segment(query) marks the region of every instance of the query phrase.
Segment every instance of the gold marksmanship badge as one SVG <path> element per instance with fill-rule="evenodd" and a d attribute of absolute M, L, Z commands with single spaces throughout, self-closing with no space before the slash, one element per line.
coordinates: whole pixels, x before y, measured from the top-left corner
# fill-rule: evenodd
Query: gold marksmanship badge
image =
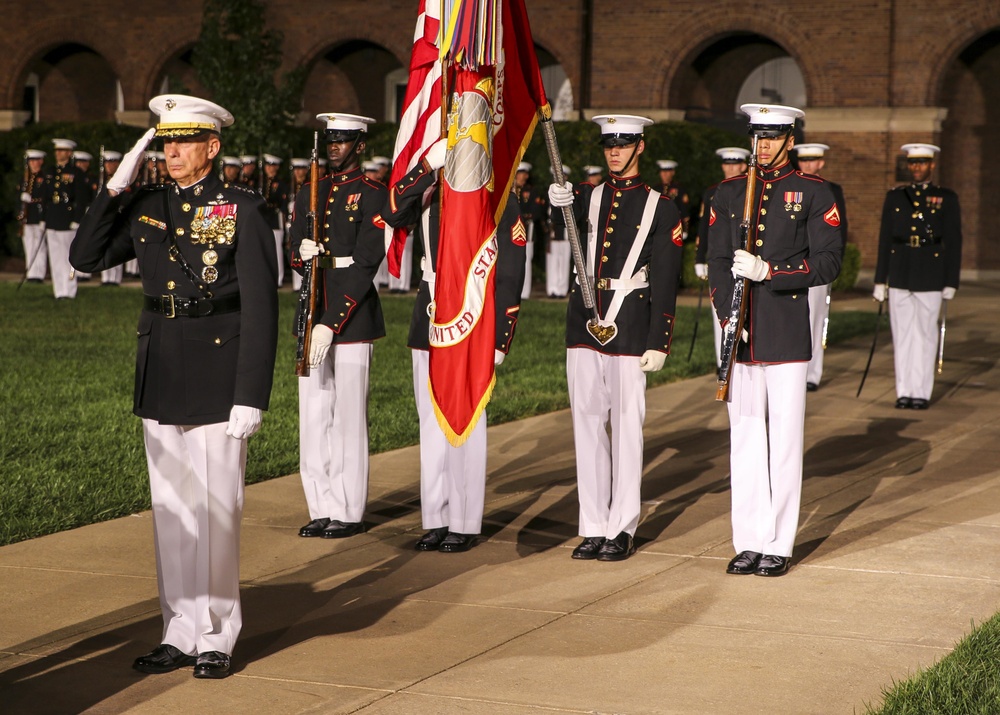
<path fill-rule="evenodd" d="M 202 257 L 203 262 L 207 266 L 213 266 L 217 263 L 218 259 L 218 255 L 216 251 L 210 249 L 203 252 Z"/>
<path fill-rule="evenodd" d="M 201 276 L 204 281 L 209 284 L 213 283 L 217 280 L 219 275 L 218 271 L 215 267 L 211 266 L 205 266 L 201 272 Z"/>
<path fill-rule="evenodd" d="M 192 244 L 232 244 L 235 236 L 237 208 L 236 204 L 227 204 L 225 205 L 214 205 L 198 207 L 191 222 L 190 233 Z"/>

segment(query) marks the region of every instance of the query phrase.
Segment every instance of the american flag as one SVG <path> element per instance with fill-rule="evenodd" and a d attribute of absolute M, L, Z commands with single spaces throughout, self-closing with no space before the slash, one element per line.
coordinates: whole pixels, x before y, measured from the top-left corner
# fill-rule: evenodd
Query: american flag
<path fill-rule="evenodd" d="M 396 140 L 390 177 L 390 185 L 394 184 L 409 172 L 421 159 L 431 145 L 442 136 L 442 79 L 439 44 L 441 2 L 437 0 L 420 0 L 409 71 L 409 78 Z M 391 235 L 387 248 L 388 268 L 393 276 L 399 277 L 401 257 L 408 233 L 408 229 L 396 229 Z"/>

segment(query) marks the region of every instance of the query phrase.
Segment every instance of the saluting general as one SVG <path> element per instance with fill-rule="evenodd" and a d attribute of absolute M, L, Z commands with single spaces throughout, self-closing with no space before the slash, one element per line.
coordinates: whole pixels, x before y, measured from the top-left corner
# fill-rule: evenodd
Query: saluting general
<path fill-rule="evenodd" d="M 749 130 L 756 138 L 756 185 L 751 199 L 746 251 L 741 246 L 741 225 L 746 205 L 747 177 L 724 180 L 716 191 L 709 215 L 708 275 L 714 307 L 724 332 L 736 329 L 729 322 L 736 280 L 748 281 L 747 309 L 742 335 L 736 335 L 735 358 L 729 373 L 732 517 L 733 541 L 737 555 L 728 563 L 727 573 L 740 575 L 781 576 L 789 570 L 798 523 L 802 484 L 806 375 L 811 349 L 808 288 L 833 282 L 840 270 L 843 244 L 839 206 L 828 181 L 796 171 L 789 160 L 795 121 L 805 115 L 800 109 L 777 105 L 744 104 L 740 109 L 749 116 Z"/>
<path fill-rule="evenodd" d="M 118 171 L 98 194 L 82 222 L 69 256 L 76 269 L 97 272 L 137 257 L 144 296 L 137 331 L 137 354 L 133 412 L 142 419 L 151 491 L 158 585 L 164 627 L 160 645 L 134 661 L 133 668 L 145 673 L 164 673 L 192 665 L 196 678 L 224 678 L 230 674 L 232 653 L 243 624 L 239 588 L 239 546 L 248 438 L 257 431 L 270 397 L 277 339 L 276 256 L 261 197 L 245 188 L 222 182 L 211 170 L 221 147 L 220 128 L 233 124 L 232 114 L 212 102 L 179 94 L 154 97 L 148 106 L 160 118 L 123 159 Z M 154 136 L 162 137 L 166 164 L 172 183 L 147 185 L 123 199 Z"/>
<path fill-rule="evenodd" d="M 643 462 L 646 373 L 663 369 L 673 335 L 677 285 L 681 262 L 683 227 L 675 202 L 669 197 L 652 190 L 639 176 L 639 158 L 644 150 L 643 127 L 653 122 L 648 118 L 629 115 L 601 115 L 593 119 L 601 128 L 601 142 L 610 177 L 599 186 L 552 183 L 548 192 L 552 207 L 573 206 L 577 226 L 585 227 L 587 276 L 578 276 L 568 303 L 566 339 L 568 384 L 573 427 L 580 506 L 579 535 L 584 538 L 571 554 L 574 559 L 620 561 L 635 553 L 634 536 L 640 518 L 640 490 Z M 579 282 L 594 280 L 598 325 L 592 325 L 592 312 L 584 306 Z M 551 218 L 558 225 L 564 223 L 562 211 L 554 210 Z"/>

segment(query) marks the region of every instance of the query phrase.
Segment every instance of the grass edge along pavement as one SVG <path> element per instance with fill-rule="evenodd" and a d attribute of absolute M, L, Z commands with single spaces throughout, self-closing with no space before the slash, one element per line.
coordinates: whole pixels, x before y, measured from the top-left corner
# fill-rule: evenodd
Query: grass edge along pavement
<path fill-rule="evenodd" d="M 131 412 L 134 373 L 135 325 L 140 309 L 138 290 L 84 285 L 74 301 L 54 301 L 48 285 L 25 284 L 19 292 L 13 283 L 0 283 L 0 364 L 15 367 L 0 371 L 0 516 L 0 545 L 135 513 L 149 508 L 148 483 L 140 422 Z M 568 408 L 565 368 L 565 305 L 564 301 L 528 300 L 522 306 L 513 349 L 499 370 L 497 384 L 487 414 L 491 425 Z M 388 336 L 376 342 L 371 370 L 369 419 L 372 454 L 417 444 L 419 434 L 413 398 L 410 352 L 406 340 L 414 296 L 383 296 Z M 251 440 L 247 468 L 247 484 L 298 472 L 298 401 L 291 327 L 296 295 L 284 290 L 280 294 L 279 343 L 271 401 L 260 432 Z M 707 302 L 703 305 L 696 345 L 690 363 L 687 359 L 696 309 L 679 305 L 671 356 L 663 370 L 648 377 L 649 388 L 714 371 L 714 354 Z M 872 330 L 873 314 L 844 310 L 831 315 L 830 343 Z"/>
<path fill-rule="evenodd" d="M 881 705 L 867 704 L 864 715 L 995 715 L 1000 712 L 1000 678 L 997 673 L 1000 662 L 1000 612 L 976 627 L 973 622 L 971 632 L 957 643 L 954 649 L 931 666 L 921 669 L 905 680 L 893 681 L 891 685 L 883 688 Z"/>

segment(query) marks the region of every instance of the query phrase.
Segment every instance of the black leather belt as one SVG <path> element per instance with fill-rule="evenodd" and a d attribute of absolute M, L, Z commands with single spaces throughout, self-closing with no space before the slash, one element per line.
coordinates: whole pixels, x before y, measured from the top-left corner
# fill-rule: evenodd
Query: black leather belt
<path fill-rule="evenodd" d="M 906 245 L 910 247 L 920 247 L 928 245 L 941 244 L 941 237 L 934 237 L 911 235 L 912 236 L 896 237 L 893 238 L 893 243 Z"/>
<path fill-rule="evenodd" d="M 168 318 L 185 317 L 200 317 L 235 312 L 240 310 L 241 304 L 239 293 L 225 297 L 209 299 L 191 299 L 170 295 L 154 296 L 144 295 L 143 309 L 149 311 L 160 314 Z"/>

